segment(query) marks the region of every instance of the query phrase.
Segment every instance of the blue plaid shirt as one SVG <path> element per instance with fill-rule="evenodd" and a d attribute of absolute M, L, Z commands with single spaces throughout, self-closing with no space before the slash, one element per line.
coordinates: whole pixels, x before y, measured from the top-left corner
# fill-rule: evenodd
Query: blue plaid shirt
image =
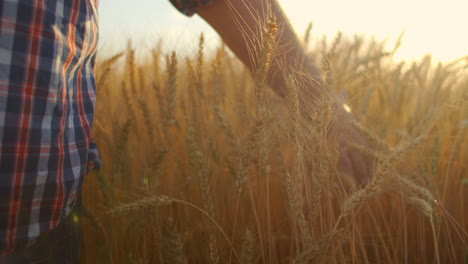
<path fill-rule="evenodd" d="M 85 176 L 95 102 L 95 78 L 93 70 L 98 39 L 97 35 L 98 29 L 97 4 L 96 0 L 5 0 L 0 2 L 0 200 L 0 254 L 7 254 L 18 248 L 27 246 L 36 240 L 39 235 L 56 227 L 59 222 L 73 207 Z"/>
<path fill-rule="evenodd" d="M 217 0 L 170 0 L 171 2 L 178 10 L 186 15 L 191 16 L 195 13 L 199 7 L 201 7 L 209 5 L 215 2 Z"/>
<path fill-rule="evenodd" d="M 0 255 L 8 254 L 19 248 L 26 247 L 35 242 L 41 233 L 54 229 L 73 207 L 87 171 L 100 166 L 100 159 L 96 144 L 91 141 L 91 133 L 96 95 L 94 68 L 98 38 L 98 25 L 97 0 L 1 0 L 0 5 Z M 178 9 L 187 15 L 192 15 L 198 7 L 208 4 L 214 0 L 170 0 Z"/>

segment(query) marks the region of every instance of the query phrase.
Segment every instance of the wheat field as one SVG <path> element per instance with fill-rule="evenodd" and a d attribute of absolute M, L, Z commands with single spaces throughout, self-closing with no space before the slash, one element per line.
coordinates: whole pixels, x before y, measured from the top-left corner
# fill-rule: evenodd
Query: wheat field
<path fill-rule="evenodd" d="M 329 90 L 348 95 L 344 102 L 356 118 L 355 126 L 377 147 L 372 149 L 357 145 L 353 147 L 376 160 L 373 176 L 367 185 L 358 185 L 337 171 L 338 150 L 326 132 L 333 115 L 329 99 L 321 99 L 307 123 L 298 113 L 298 97 L 292 81 L 285 101 L 269 90 L 260 90 L 261 83 L 222 45 L 215 51 L 205 49 L 203 36 L 199 40 L 199 48 L 188 58 L 155 47 L 143 60 L 138 60 L 130 43 L 126 51 L 97 63 L 98 98 L 93 135 L 101 150 L 105 168 L 86 176 L 83 193 L 84 205 L 80 222 L 83 229 L 81 254 L 83 263 L 466 263 L 468 259 L 468 213 L 466 209 L 468 180 L 468 56 L 449 63 L 434 63 L 429 55 L 417 61 L 397 62 L 393 57 L 400 44 L 388 50 L 384 42 L 360 36 L 348 37 L 338 33 L 334 39 L 319 38 L 309 41 L 310 30 L 303 39 L 309 53 L 320 66 Z"/>

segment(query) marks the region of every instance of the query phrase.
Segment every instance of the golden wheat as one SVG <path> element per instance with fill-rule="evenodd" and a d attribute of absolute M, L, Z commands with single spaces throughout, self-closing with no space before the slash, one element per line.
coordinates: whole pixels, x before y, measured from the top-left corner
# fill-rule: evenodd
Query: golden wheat
<path fill-rule="evenodd" d="M 383 44 L 360 37 L 348 38 L 340 33 L 329 43 L 325 38 L 314 42 L 309 29 L 304 43 L 318 43 L 309 51 L 316 61 L 322 61 L 326 87 L 331 91 L 346 90 L 353 96 L 342 102 L 349 105 L 358 120 L 352 125 L 370 142 L 369 146 L 350 144 L 351 148 L 376 159 L 375 171 L 370 183 L 360 188 L 337 171 L 339 155 L 336 136 L 328 134 L 330 125 L 335 120 L 336 106 L 330 94 L 324 94 L 311 106 L 301 109 L 302 98 L 296 72 L 284 68 L 286 100 L 279 102 L 277 96 L 267 89 L 267 75 L 277 48 L 276 38 L 280 27 L 271 16 L 262 37 L 263 48 L 257 52 L 257 69 L 252 76 L 222 47 L 215 53 L 206 52 L 204 36 L 200 36 L 198 51 L 194 57 L 182 58 L 174 52 L 163 52 L 161 44 L 152 52 L 151 61 L 138 61 L 130 43 L 126 52 L 102 61 L 97 68 L 98 91 L 108 101 L 98 101 L 94 137 L 100 145 L 105 164 L 103 170 L 87 178 L 84 190 L 85 206 L 90 213 L 84 220 L 83 263 L 355 263 L 460 263 L 464 261 L 468 244 L 466 213 L 466 161 L 468 157 L 466 132 L 468 83 L 465 60 L 435 66 L 428 57 L 420 61 L 396 63 L 392 57 L 396 49 L 386 51 Z M 124 54 L 127 60 L 121 69 L 112 68 Z M 161 67 L 165 57 L 166 67 Z"/>

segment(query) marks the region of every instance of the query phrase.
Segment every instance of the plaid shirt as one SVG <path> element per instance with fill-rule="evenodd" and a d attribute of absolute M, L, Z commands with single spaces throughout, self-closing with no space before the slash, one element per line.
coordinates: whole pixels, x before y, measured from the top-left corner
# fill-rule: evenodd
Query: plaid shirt
<path fill-rule="evenodd" d="M 200 7 L 209 5 L 215 2 L 217 0 L 170 0 L 173 5 L 181 12 L 189 16 L 192 16 L 197 10 Z"/>
<path fill-rule="evenodd" d="M 101 166 L 98 148 L 90 139 L 93 119 L 96 93 L 94 67 L 98 38 L 98 27 L 97 0 L 1 0 L 0 5 L 0 255 L 8 254 L 17 249 L 28 246 L 35 242 L 40 234 L 54 229 L 73 207 L 87 171 Z M 213 0 L 170 0 L 185 15 L 193 15 L 199 7 L 215 1 Z"/>
<path fill-rule="evenodd" d="M 18 248 L 31 245 L 41 233 L 55 228 L 61 219 L 67 215 L 74 205 L 85 175 L 95 103 L 95 80 L 93 69 L 97 44 L 97 0 L 1 0 L 0 5 L 0 254 L 7 254 Z"/>

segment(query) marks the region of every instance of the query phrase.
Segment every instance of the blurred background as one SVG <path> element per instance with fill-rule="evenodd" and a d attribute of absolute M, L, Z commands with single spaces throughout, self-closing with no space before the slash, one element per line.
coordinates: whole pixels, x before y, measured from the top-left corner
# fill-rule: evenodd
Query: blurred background
<path fill-rule="evenodd" d="M 264 89 L 262 78 L 253 78 L 234 57 L 220 47 L 220 38 L 197 16 L 189 18 L 181 14 L 166 0 L 100 0 L 101 30 L 100 59 L 96 65 L 98 99 L 92 137 L 99 144 L 104 163 L 103 169 L 86 177 L 83 193 L 84 205 L 83 210 L 82 263 L 238 263 L 260 263 L 279 264 L 289 260 L 299 263 L 386 263 L 468 263 L 468 211 L 466 207 L 468 199 L 468 33 L 468 1 L 396 0 L 391 1 L 369 0 L 279 0 L 299 35 L 303 36 L 310 22 L 314 24 L 307 52 L 315 58 L 326 75 L 327 90 L 344 92 L 350 96 L 345 101 L 360 122 L 352 125 L 377 148 L 370 149 L 364 145 L 349 145 L 353 149 L 378 160 L 372 182 L 363 189 L 336 170 L 339 153 L 336 144 L 327 132 L 336 106 L 330 99 L 318 100 L 308 119 L 301 118 L 298 105 L 300 95 L 294 81 L 289 84 L 287 100 L 283 103 L 269 90 Z M 391 51 L 401 32 L 405 32 L 401 46 L 395 55 Z"/>
<path fill-rule="evenodd" d="M 404 31 L 403 44 L 394 58 L 398 60 L 404 59 L 409 60 L 420 59 L 424 54 L 432 53 L 434 59 L 447 62 L 468 54 L 468 35 L 465 31 L 468 27 L 468 17 L 465 13 L 468 9 L 468 0 L 449 0 L 445 1 L 425 0 L 396 0 L 390 1 L 356 0 L 350 1 L 338 0 L 316 1 L 294 0 L 279 0 L 299 35 L 303 35 L 309 23 L 313 22 L 313 37 L 327 35 L 330 39 L 338 31 L 342 31 L 346 37 L 356 34 L 374 36 L 379 40 L 388 39 L 388 44 L 392 46 L 400 34 Z M 197 16 L 189 18 L 181 14 L 172 6 L 168 0 L 100 0 L 101 35 L 100 50 L 102 56 L 112 55 L 124 49 L 130 38 L 137 50 L 150 49 L 155 46 L 159 39 L 164 39 L 162 49 L 176 50 L 180 53 L 187 52 L 193 52 L 198 44 L 195 40 L 202 31 L 205 35 L 207 47 L 216 47 L 219 43 L 219 38 L 216 34 L 202 19 Z"/>

